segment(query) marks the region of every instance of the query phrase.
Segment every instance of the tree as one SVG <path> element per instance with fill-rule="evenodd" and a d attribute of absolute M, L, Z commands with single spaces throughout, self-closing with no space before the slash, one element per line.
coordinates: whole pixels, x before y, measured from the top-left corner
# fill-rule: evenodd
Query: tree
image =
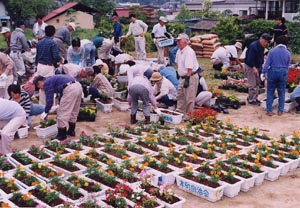
<path fill-rule="evenodd" d="M 222 15 L 227 17 L 232 16 L 232 12 L 233 13 L 230 9 L 227 9 L 223 11 L 222 14 Z"/>
<path fill-rule="evenodd" d="M 191 12 L 185 7 L 183 5 L 180 9 L 180 11 L 178 15 L 177 14 L 176 19 L 181 20 L 179 21 L 184 21 L 186 19 L 190 19 L 192 16 Z"/>
<path fill-rule="evenodd" d="M 226 17 L 228 18 L 220 18 L 218 24 L 217 24 L 212 28 L 212 32 L 218 35 L 220 39 L 220 42 L 225 45 L 229 44 L 233 44 L 237 39 L 241 38 L 242 32 L 241 28 L 240 28 L 235 19 L 236 18 L 230 17 Z"/>
<path fill-rule="evenodd" d="M 21 18 L 26 20 L 27 19 L 34 17 L 39 14 L 40 15 L 45 15 L 56 6 L 56 4 L 54 0 L 26 0 L 26 4 L 24 0 L 6 0 L 8 1 L 4 1 L 4 3 L 7 9 L 8 13 L 11 18 L 11 20 L 15 22 L 16 20 L 21 19 Z"/>

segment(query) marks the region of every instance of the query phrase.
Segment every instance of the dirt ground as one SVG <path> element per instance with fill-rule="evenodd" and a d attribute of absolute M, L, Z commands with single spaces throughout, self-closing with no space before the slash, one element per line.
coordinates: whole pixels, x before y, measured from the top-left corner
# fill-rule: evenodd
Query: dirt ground
<path fill-rule="evenodd" d="M 180 190 L 174 186 L 174 189 L 177 194 L 187 199 L 187 201 L 183 207 L 186 208 L 229 208 L 233 207 L 238 208 L 296 208 L 300 207 L 300 191 L 298 190 L 300 186 L 300 169 L 298 169 L 285 176 L 282 176 L 274 182 L 269 182 L 265 180 L 262 185 L 256 186 L 246 193 L 242 192 L 237 196 L 233 198 L 223 197 L 223 199 L 214 203 L 209 202 L 201 198 L 196 197 Z M 291 135 L 293 130 L 300 130 L 300 115 L 293 113 L 285 113 L 281 116 L 275 115 L 271 117 L 265 115 L 265 111 L 260 107 L 246 105 L 237 110 L 230 109 L 228 114 L 219 114 L 217 118 L 226 121 L 229 117 L 233 124 L 237 124 L 241 127 L 248 126 L 251 128 L 259 128 L 261 132 L 273 137 L 278 137 L 282 134 Z M 89 134 L 95 133 L 100 134 L 107 132 L 108 127 L 110 124 L 114 126 L 124 126 L 125 124 L 129 124 L 129 112 L 119 112 L 117 109 L 113 108 L 113 112 L 108 114 L 98 112 L 97 117 L 95 122 L 77 122 L 76 134 L 79 135 L 82 130 Z M 38 139 L 34 129 L 30 127 L 29 136 L 27 139 L 18 139 L 13 142 L 13 147 L 19 149 L 24 149 L 29 148 L 32 144 L 41 145 L 44 141 Z M 210 64 L 208 59 L 199 59 L 200 66 L 205 69 L 205 76 L 209 87 L 216 87 L 221 81 L 213 79 L 213 72 L 209 70 Z M 247 94 L 235 93 L 241 100 L 245 101 Z M 37 126 L 39 121 L 39 117 L 33 118 L 33 126 Z M 260 95 L 259 99 L 263 99 L 265 95 Z M 277 112 L 275 108 L 273 112 Z M 226 92 L 227 94 L 232 92 Z"/>
<path fill-rule="evenodd" d="M 272 182 L 265 181 L 262 185 L 254 187 L 253 189 L 245 193 L 240 193 L 237 197 L 231 198 L 224 197 L 221 201 L 212 203 L 182 191 L 174 187 L 175 192 L 181 196 L 185 197 L 187 201 L 184 206 L 186 208 L 213 208 L 222 207 L 249 208 L 295 208 L 300 207 L 300 193 L 298 189 L 300 186 L 300 170 L 298 169 L 285 176 L 281 176 L 278 181 Z M 246 105 L 237 110 L 229 110 L 230 114 L 219 114 L 218 118 L 225 121 L 228 117 L 233 121 L 231 122 L 240 126 L 258 127 L 261 131 L 266 133 L 271 136 L 277 137 L 283 134 L 291 134 L 293 130 L 300 130 L 300 115 L 287 113 L 282 116 L 274 116 L 270 117 L 265 115 L 265 113 L 261 107 L 255 107 Z M 106 114 L 99 111 L 95 122 L 77 122 L 76 134 L 79 135 L 82 130 L 89 134 L 96 133 L 100 134 L 106 132 L 109 124 L 116 126 L 123 126 L 129 123 L 129 112 L 120 112 L 114 108 L 112 113 Z M 44 142 L 36 136 L 35 130 L 31 127 L 28 139 L 18 139 L 13 142 L 13 147 L 19 149 L 24 149 L 28 148 L 33 144 L 40 145 Z M 38 125 L 39 117 L 35 117 L 34 120 L 33 126 Z"/>

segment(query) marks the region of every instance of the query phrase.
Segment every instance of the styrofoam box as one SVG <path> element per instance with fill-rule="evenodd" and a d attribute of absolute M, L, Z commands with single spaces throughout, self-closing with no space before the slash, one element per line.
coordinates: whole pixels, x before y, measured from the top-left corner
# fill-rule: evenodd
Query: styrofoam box
<path fill-rule="evenodd" d="M 159 116 L 160 115 L 156 114 L 151 113 L 150 116 L 150 121 L 155 122 L 155 123 L 159 121 Z M 136 119 L 139 121 L 146 119 L 145 118 L 144 114 L 142 113 L 144 112 L 138 111 L 137 111 L 136 115 Z"/>
<path fill-rule="evenodd" d="M 113 103 L 107 104 L 105 104 L 99 101 L 99 100 L 98 98 L 94 100 L 96 101 L 98 107 L 101 111 L 106 112 L 104 113 L 112 112 L 112 109 Z"/>
<path fill-rule="evenodd" d="M 115 91 L 113 95 L 114 98 L 122 98 L 122 94 L 127 92 L 125 91 L 127 90 L 122 90 L 124 91 L 117 92 Z"/>
<path fill-rule="evenodd" d="M 162 109 L 160 108 L 161 111 L 165 111 L 170 113 L 166 113 L 162 112 L 165 121 L 173 124 L 180 124 L 182 120 L 183 116 L 183 114 L 170 110 L 166 109 Z M 177 115 L 171 115 L 171 113 L 175 113 Z"/>
<path fill-rule="evenodd" d="M 174 39 L 165 39 L 167 40 L 163 40 L 158 42 L 158 46 L 161 47 L 169 46 L 174 44 Z"/>
<path fill-rule="evenodd" d="M 284 105 L 284 112 L 290 112 L 291 111 L 298 106 L 297 102 L 296 101 L 292 101 L 294 102 L 286 103 Z"/>
<path fill-rule="evenodd" d="M 118 100 L 113 98 L 112 101 L 115 107 L 121 111 L 125 111 L 129 109 L 129 105 L 128 102 L 122 102 Z"/>
<path fill-rule="evenodd" d="M 19 128 L 18 130 L 18 134 L 19 138 L 27 138 L 28 136 L 28 131 L 29 127 L 27 126 L 25 127 Z"/>
<path fill-rule="evenodd" d="M 36 132 L 38 137 L 43 139 L 48 138 L 48 137 L 57 135 L 58 131 L 57 126 L 57 124 L 54 124 L 54 125 L 44 128 L 40 128 L 40 125 L 39 125 L 33 128 L 37 131 Z"/>

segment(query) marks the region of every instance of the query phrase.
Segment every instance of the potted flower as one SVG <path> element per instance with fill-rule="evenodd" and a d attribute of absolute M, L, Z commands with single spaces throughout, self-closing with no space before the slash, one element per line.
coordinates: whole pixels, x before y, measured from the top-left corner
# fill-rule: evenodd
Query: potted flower
<path fill-rule="evenodd" d="M 17 150 L 13 152 L 10 156 L 10 157 L 15 164 L 18 165 L 19 165 L 19 164 L 24 166 L 32 164 L 32 159 L 28 157 L 28 155 L 24 154 L 26 153 L 19 151 L 21 150 Z"/>
<path fill-rule="evenodd" d="M 3 171 L 7 171 L 12 170 L 16 167 L 10 163 L 7 159 L 7 157 L 6 157 L 0 153 L 0 170 Z"/>
<path fill-rule="evenodd" d="M 46 163 L 46 164 L 35 162 L 28 168 L 35 174 L 39 175 L 44 181 L 48 182 L 51 177 L 58 176 L 63 176 L 63 173 L 59 172 L 58 172 L 52 168 Z"/>
<path fill-rule="evenodd" d="M 65 143 L 65 146 L 70 149 L 79 151 L 83 150 L 82 143 L 80 142 L 73 141 L 69 141 Z"/>
<path fill-rule="evenodd" d="M 116 194 L 113 190 L 108 189 L 107 191 L 106 189 L 106 197 L 105 201 L 107 204 L 112 206 L 113 207 L 123 208 L 127 208 L 127 202 L 125 198 L 120 194 Z"/>
<path fill-rule="evenodd" d="M 84 171 L 84 169 L 80 169 L 79 165 L 74 164 L 74 159 L 73 155 L 69 155 L 65 157 L 64 158 L 59 155 L 55 155 L 52 162 L 49 163 L 52 164 L 56 167 L 55 168 L 65 173 L 66 174 L 77 173 Z"/>
<path fill-rule="evenodd" d="M 46 162 L 47 159 L 51 159 L 50 155 L 45 152 L 44 149 L 45 148 L 40 148 L 34 145 L 32 145 L 27 152 L 31 155 L 36 158 L 40 161 L 42 161 Z"/>
<path fill-rule="evenodd" d="M 144 150 L 141 146 L 136 144 L 129 141 L 126 141 L 124 144 L 124 146 L 126 149 L 127 150 L 134 153 L 138 155 L 144 155 L 142 154 L 147 153 L 147 151 L 144 151 Z"/>
<path fill-rule="evenodd" d="M 89 167 L 87 170 L 87 177 L 108 187 L 114 188 L 117 183 L 115 176 L 113 176 L 101 169 L 96 167 Z"/>
<path fill-rule="evenodd" d="M 176 176 L 176 180 L 178 188 L 197 196 L 213 202 L 214 202 L 221 199 L 223 195 L 224 185 L 219 184 L 219 175 L 217 172 L 213 172 L 212 176 L 208 177 L 202 173 L 201 173 L 197 175 L 193 172 L 193 168 L 191 167 L 187 167 L 183 169 L 181 173 Z"/>
<path fill-rule="evenodd" d="M 57 206 L 63 203 L 62 199 L 59 197 L 59 193 L 48 188 L 45 183 L 40 183 L 31 191 L 32 195 L 33 195 L 48 206 L 53 207 Z"/>
<path fill-rule="evenodd" d="M 20 190 L 20 187 L 16 184 L 14 179 L 12 179 L 5 177 L 3 176 L 4 175 L 0 176 L 0 192 L 2 196 L 1 190 L 2 191 L 6 194 L 10 194 Z"/>
<path fill-rule="evenodd" d="M 57 134 L 58 130 L 57 131 L 57 126 L 56 121 L 52 119 L 49 119 L 45 121 L 41 121 L 39 125 L 33 128 L 37 131 L 36 132 L 38 137 L 43 139 L 54 136 Z"/>
<path fill-rule="evenodd" d="M 11 195 L 13 196 L 8 199 L 16 205 L 16 206 L 23 207 L 36 207 L 37 203 L 38 202 L 36 202 L 32 199 L 31 194 L 30 192 L 26 193 L 16 192 Z"/>
<path fill-rule="evenodd" d="M 152 150 L 153 152 L 157 152 L 161 149 L 158 146 L 158 140 L 156 136 L 152 135 L 148 135 L 148 136 L 143 137 L 145 138 L 140 137 L 139 136 L 138 141 L 139 142 L 135 143 L 151 151 Z"/>
<path fill-rule="evenodd" d="M 63 143 L 56 141 L 46 141 L 44 148 L 49 151 L 52 155 L 59 154 L 65 154 L 70 153 L 70 152 L 66 150 L 65 145 L 64 147 Z"/>
<path fill-rule="evenodd" d="M 92 180 L 88 180 L 88 179 L 84 177 L 80 177 L 76 174 L 72 174 L 67 180 L 67 181 L 80 188 L 84 190 L 89 194 L 97 193 L 102 191 L 101 185 L 98 183 L 93 182 Z"/>
<path fill-rule="evenodd" d="M 25 188 L 27 188 L 33 186 L 34 186 L 40 183 L 40 180 L 34 176 L 28 173 L 24 170 L 23 166 L 19 166 L 13 176 L 14 176 L 15 179 L 21 182 Z"/>
<path fill-rule="evenodd" d="M 81 144 L 89 147 L 96 148 L 101 147 L 101 146 L 98 141 L 98 138 L 96 137 L 91 137 L 85 136 L 81 134 L 79 138 L 79 144 Z"/>
<path fill-rule="evenodd" d="M 242 183 L 244 182 L 243 179 L 239 179 L 235 177 L 235 175 L 236 173 L 234 168 L 230 167 L 228 171 L 224 171 L 221 175 L 221 178 L 222 182 L 225 182 L 225 186 L 226 184 L 224 191 L 224 195 L 231 198 L 238 195 L 239 191 L 240 193 Z"/>
<path fill-rule="evenodd" d="M 86 105 L 85 106 L 81 106 L 79 112 L 77 119 L 77 121 L 93 121 L 91 122 L 95 121 L 97 113 L 97 106 L 91 105 L 90 106 Z"/>
<path fill-rule="evenodd" d="M 123 159 L 127 159 L 131 157 L 123 147 L 119 145 L 115 144 L 106 143 L 104 146 L 104 149 L 102 151 L 113 156 L 118 160 Z"/>
<path fill-rule="evenodd" d="M 109 126 L 109 135 L 115 137 L 125 140 L 131 140 L 132 138 L 128 136 L 125 132 L 125 130 L 122 131 L 120 128 L 115 128 L 110 125 Z"/>

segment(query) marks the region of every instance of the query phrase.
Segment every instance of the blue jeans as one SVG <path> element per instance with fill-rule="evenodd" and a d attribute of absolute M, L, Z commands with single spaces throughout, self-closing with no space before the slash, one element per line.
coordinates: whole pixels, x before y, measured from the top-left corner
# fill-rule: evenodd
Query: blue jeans
<path fill-rule="evenodd" d="M 169 98 L 167 95 L 162 96 L 164 97 L 160 97 L 162 98 L 157 101 L 165 104 L 165 105 L 169 106 L 173 106 L 175 103 L 175 101 L 170 99 Z"/>
<path fill-rule="evenodd" d="M 31 116 L 39 115 L 43 113 L 45 109 L 45 106 L 44 105 L 36 104 L 31 104 L 31 107 L 29 117 L 27 118 L 27 122 L 28 126 L 31 126 L 32 122 L 30 115 Z"/>
<path fill-rule="evenodd" d="M 286 82 L 287 78 L 287 69 L 285 68 L 270 68 L 267 75 L 267 112 L 272 112 L 272 106 L 274 98 L 274 93 L 276 88 L 278 93 L 279 99 L 278 112 L 283 112 L 284 108 L 285 98 Z"/>
<path fill-rule="evenodd" d="M 94 44 L 90 43 L 91 44 L 86 44 L 84 48 L 84 52 L 85 50 L 84 54 L 83 63 L 83 67 L 86 67 L 87 65 L 87 59 L 89 55 L 90 57 L 90 61 L 89 66 L 93 66 L 95 62 L 96 50 L 96 48 Z"/>
<path fill-rule="evenodd" d="M 100 98 L 100 94 L 97 88 L 93 87 L 89 87 L 88 92 L 91 96 L 91 100 L 93 100 L 97 98 Z"/>
<path fill-rule="evenodd" d="M 177 51 L 178 51 L 178 46 L 177 45 L 175 46 L 169 50 L 169 55 L 170 65 L 172 66 L 176 65 L 175 59 Z"/>

